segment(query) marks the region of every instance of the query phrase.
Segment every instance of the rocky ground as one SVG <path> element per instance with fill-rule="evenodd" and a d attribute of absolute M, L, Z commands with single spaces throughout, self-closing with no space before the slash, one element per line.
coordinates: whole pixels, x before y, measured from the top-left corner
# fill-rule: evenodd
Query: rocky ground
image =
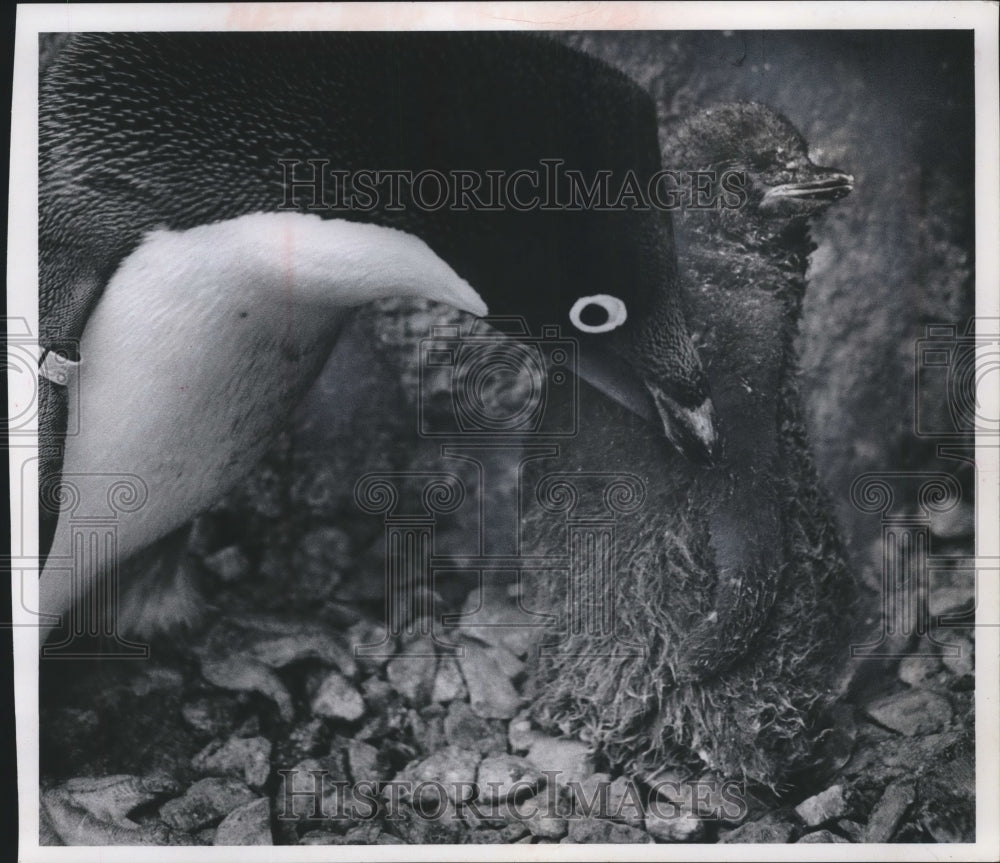
<path fill-rule="evenodd" d="M 363 605 L 327 603 L 319 614 L 280 617 L 229 611 L 190 644 L 155 645 L 151 662 L 61 663 L 50 671 L 42 727 L 45 836 L 54 843 L 287 844 L 565 842 L 954 842 L 974 839 L 973 640 L 961 629 L 949 638 L 962 652 L 946 659 L 912 657 L 857 667 L 850 696 L 837 710 L 821 767 L 779 793 L 719 782 L 720 777 L 679 772 L 669 764 L 657 775 L 625 776 L 609 773 L 582 741 L 546 736 L 533 729 L 523 712 L 520 686 L 530 634 L 481 625 L 441 632 L 461 653 L 438 653 L 418 621 L 413 635 L 389 646 L 399 657 L 354 658 L 353 646 L 379 643 L 386 631 Z M 310 533 L 303 575 L 330 575 L 330 559 L 343 554 L 344 534 L 329 528 Z M 203 559 L 219 580 L 247 577 L 248 550 L 228 544 Z M 484 603 L 498 619 L 509 619 L 515 608 L 507 590 L 493 590 Z M 936 609 L 957 608 L 955 590 L 935 594 Z M 465 610 L 474 610 L 482 599 L 479 589 L 470 592 Z M 316 776 L 322 777 L 322 794 L 310 794 Z M 224 588 L 214 599 L 232 609 Z"/>
<path fill-rule="evenodd" d="M 609 774 L 582 741 L 544 736 L 524 717 L 519 689 L 527 641 L 520 632 L 479 626 L 441 633 L 463 649 L 460 655 L 436 654 L 433 641 L 418 634 L 399 643 L 400 657 L 353 658 L 353 645 L 379 643 L 385 628 L 358 607 L 345 604 L 310 618 L 228 614 L 183 650 L 157 645 L 151 662 L 62 663 L 42 721 L 45 826 L 55 843 L 334 844 L 458 842 L 954 842 L 974 839 L 973 640 L 963 633 L 949 639 L 963 651 L 945 660 L 912 657 L 857 670 L 854 691 L 838 710 L 821 771 L 813 771 L 779 794 L 670 770 L 642 777 Z M 231 544 L 206 559 L 219 575 L 235 576 L 246 563 L 245 551 Z M 309 538 L 317 578 L 323 556 L 341 552 L 341 536 L 331 529 Z M 509 618 L 514 600 L 495 591 L 486 600 L 495 615 Z M 114 778 L 118 811 L 109 812 L 107 783 Z M 322 796 L 308 794 L 318 774 L 324 782 Z M 480 590 L 470 593 L 467 608 L 479 606 Z M 955 593 L 935 597 L 944 609 Z"/>

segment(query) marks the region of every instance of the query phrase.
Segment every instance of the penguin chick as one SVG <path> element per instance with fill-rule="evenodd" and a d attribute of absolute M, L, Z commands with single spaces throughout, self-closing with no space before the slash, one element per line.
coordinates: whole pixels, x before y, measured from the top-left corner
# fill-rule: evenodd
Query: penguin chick
<path fill-rule="evenodd" d="M 664 164 L 677 171 L 724 167 L 746 172 L 745 206 L 726 212 L 691 208 L 676 218 L 679 268 L 688 297 L 687 315 L 708 373 L 725 445 L 718 466 L 699 472 L 680 459 L 651 459 L 648 436 L 612 404 L 597 405 L 566 452 L 568 474 L 599 463 L 603 471 L 637 474 L 644 482 L 649 497 L 639 513 L 616 521 L 616 577 L 601 585 L 608 593 L 603 602 L 614 608 L 613 633 L 566 629 L 557 645 L 532 668 L 533 714 L 543 725 L 577 732 L 598 744 L 611 762 L 638 771 L 660 768 L 667 759 L 774 786 L 811 756 L 819 706 L 828 701 L 832 670 L 846 653 L 838 641 L 851 606 L 852 578 L 808 448 L 797 385 L 794 345 L 810 249 L 809 218 L 851 190 L 849 175 L 810 164 L 804 140 L 789 122 L 764 104 L 744 103 L 713 108 L 685 121 L 665 149 Z M 535 512 L 529 517 L 530 553 L 558 553 L 567 528 Z M 540 611 L 565 610 L 567 590 L 555 579 L 536 579 Z M 593 596 L 592 576 L 586 571 L 571 576 L 570 596 Z"/>
<path fill-rule="evenodd" d="M 852 191 L 853 177 L 839 169 L 817 166 L 809 160 L 807 143 L 792 123 L 769 106 L 751 101 L 711 107 L 684 121 L 664 151 L 665 163 L 679 169 L 713 171 L 716 183 L 723 183 L 726 170 L 742 176 L 745 199 L 740 207 L 710 211 L 689 205 L 676 214 L 679 260 L 694 337 L 699 345 L 716 398 L 723 438 L 719 469 L 729 493 L 707 515 L 715 565 L 721 578 L 716 604 L 718 621 L 706 621 L 691 632 L 686 661 L 693 668 L 718 669 L 753 641 L 776 597 L 779 571 L 787 551 L 779 540 L 786 522 L 781 503 L 788 497 L 788 429 L 802 429 L 800 399 L 794 390 L 798 364 L 794 346 L 805 288 L 809 254 L 816 248 L 809 235 L 811 219 Z"/>
<path fill-rule="evenodd" d="M 552 157 L 588 180 L 603 171 L 649 177 L 660 169 L 653 102 L 636 84 L 603 64 L 547 40 L 515 34 L 233 33 L 77 34 L 45 70 L 40 89 L 39 162 L 40 341 L 49 354 L 64 353 L 83 364 L 81 404 L 70 404 L 70 390 L 44 378 L 40 384 L 40 485 L 44 495 L 59 487 L 67 416 L 79 416 L 80 440 L 65 443 L 68 473 L 138 473 L 149 465 L 150 502 L 121 526 L 119 557 L 166 533 L 251 464 L 266 431 L 304 389 L 333 342 L 342 307 L 393 293 L 441 298 L 477 314 L 522 315 L 537 335 L 545 324 L 577 327 L 582 369 L 635 411 L 656 417 L 668 439 L 695 460 L 712 460 L 716 439 L 706 378 L 687 332 L 678 295 L 669 217 L 660 212 L 596 207 L 570 213 L 541 207 L 417 206 L 411 187 L 339 210 L 332 171 L 348 176 L 348 191 L 357 195 L 364 171 L 462 171 L 486 181 L 491 170 L 509 178 Z M 373 228 L 357 240 L 365 250 L 343 266 L 323 251 L 350 252 L 347 223 Z M 67 589 L 53 586 L 54 570 L 43 573 L 44 611 L 64 611 Z M 53 531 L 61 542 L 68 529 L 43 505 L 42 555 Z M 438 258 L 441 286 L 434 292 L 426 251 Z M 589 323 L 588 306 L 615 312 L 605 322 Z M 407 282 L 406 252 L 416 254 L 417 283 Z M 424 245 L 405 244 L 394 228 L 416 237 Z M 112 381 L 116 373 L 136 388 L 127 392 Z M 374 265 L 383 255 L 393 261 L 380 273 Z M 353 288 L 350 266 L 362 266 Z M 77 574 L 89 586 L 96 574 Z"/>

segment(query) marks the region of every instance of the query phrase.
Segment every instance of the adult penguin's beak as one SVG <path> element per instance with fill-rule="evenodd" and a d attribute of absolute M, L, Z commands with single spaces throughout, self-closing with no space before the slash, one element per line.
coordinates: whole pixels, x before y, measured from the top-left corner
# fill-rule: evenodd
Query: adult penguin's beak
<path fill-rule="evenodd" d="M 647 381 L 646 386 L 652 396 L 665 435 L 680 453 L 698 464 L 713 465 L 720 455 L 720 441 L 716 426 L 714 406 L 709 396 L 692 406 L 686 406 L 670 396 L 655 383 Z"/>
<path fill-rule="evenodd" d="M 665 437 L 688 460 L 701 465 L 712 465 L 720 458 L 721 444 L 717 429 L 714 408 L 701 367 L 690 369 L 691 379 L 680 382 L 671 381 L 672 374 L 664 378 L 649 375 L 644 369 L 637 374 L 633 366 L 608 351 L 582 351 L 579 364 L 579 376 L 607 396 L 652 425 L 660 427 Z"/>

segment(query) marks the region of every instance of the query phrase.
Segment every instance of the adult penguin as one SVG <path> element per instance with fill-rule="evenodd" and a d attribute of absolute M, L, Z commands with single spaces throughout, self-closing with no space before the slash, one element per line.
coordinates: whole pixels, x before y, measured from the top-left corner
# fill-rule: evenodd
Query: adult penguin
<path fill-rule="evenodd" d="M 686 329 L 677 291 L 669 215 L 603 185 L 623 182 L 632 194 L 660 170 L 655 116 L 650 99 L 635 83 L 593 59 L 540 38 L 511 34 L 239 33 L 121 33 L 76 35 L 45 71 L 40 90 L 39 219 L 41 344 L 40 443 L 43 500 L 67 474 L 136 473 L 153 488 L 149 500 L 119 531 L 117 552 L 122 559 L 179 526 L 237 481 L 261 454 L 274 427 L 312 381 L 337 338 L 342 308 L 387 295 L 429 296 L 478 315 L 522 315 L 534 329 L 552 323 L 580 340 L 581 372 L 637 412 L 659 418 L 667 438 L 696 462 L 712 460 L 716 439 L 706 382 Z M 69 602 L 67 580 L 48 570 L 42 575 L 42 611 L 63 611 Z M 42 554 L 68 530 L 42 501 Z M 388 169 L 414 181 L 380 186 L 371 174 Z M 442 176 L 448 187 L 444 201 L 432 189 Z M 79 387 L 64 386 L 79 361 Z"/>

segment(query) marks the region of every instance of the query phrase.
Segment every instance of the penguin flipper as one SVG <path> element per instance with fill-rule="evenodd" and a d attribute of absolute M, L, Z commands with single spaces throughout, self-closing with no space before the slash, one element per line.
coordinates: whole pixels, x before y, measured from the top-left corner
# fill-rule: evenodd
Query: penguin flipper
<path fill-rule="evenodd" d="M 62 469 L 79 487 L 82 500 L 100 499 L 113 478 L 123 475 L 150 492 L 139 507 L 123 513 L 117 524 L 117 552 L 122 561 L 189 521 L 251 471 L 281 423 L 315 379 L 333 348 L 348 308 L 388 297 L 419 297 L 446 303 L 476 315 L 488 309 L 474 289 L 417 236 L 395 229 L 292 212 L 267 212 L 177 231 L 153 230 L 119 266 L 87 321 L 80 344 L 81 361 L 87 364 L 77 389 L 47 405 L 53 430 L 77 421 L 80 432 L 66 438 Z M 41 611 L 52 614 L 65 613 L 73 599 L 66 574 L 55 567 L 43 571 L 40 587 Z M 101 574 L 95 561 L 74 574 L 74 583 L 89 589 Z M 51 545 L 63 555 L 70 545 L 69 525 L 59 521 Z M 52 457 L 46 466 L 48 482 L 59 483 L 59 457 Z"/>

